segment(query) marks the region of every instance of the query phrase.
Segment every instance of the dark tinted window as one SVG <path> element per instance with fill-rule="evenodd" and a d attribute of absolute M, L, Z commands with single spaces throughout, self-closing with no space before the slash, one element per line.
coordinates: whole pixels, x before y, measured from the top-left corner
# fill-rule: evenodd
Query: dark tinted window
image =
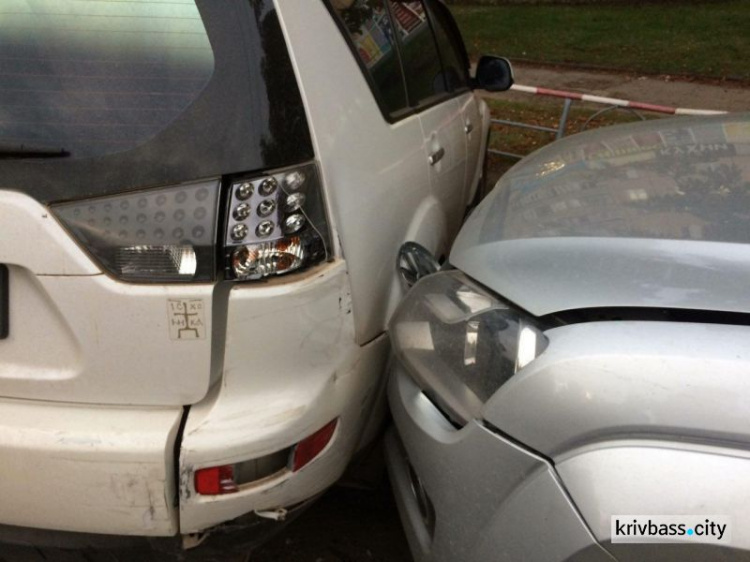
<path fill-rule="evenodd" d="M 40 94 L 28 95 L 25 100 L 3 98 L 0 108 L 0 128 L 4 127 L 7 103 L 31 105 L 45 110 L 49 126 L 38 116 L 26 116 L 45 132 L 27 131 L 34 140 L 69 144 L 74 156 L 66 159 L 0 159 L 0 187 L 22 191 L 44 203 L 115 193 L 298 164 L 314 157 L 304 108 L 273 0 L 110 0 L 79 0 L 27 1 L 32 7 L 47 6 L 50 13 L 65 14 L 63 10 L 104 14 L 106 10 L 122 10 L 119 17 L 58 19 L 64 31 L 50 29 L 48 35 L 38 34 L 34 47 L 41 51 L 23 56 L 48 60 L 47 68 L 35 67 L 34 73 L 56 74 Z M 27 0 L 0 0 L 0 27 L 35 27 L 34 22 L 7 24 L 9 12 L 22 12 Z M 0 36 L 5 37 L 0 58 L 7 66 L 12 45 L 26 45 L 24 31 L 0 29 Z M 114 151 L 97 146 L 99 138 L 116 141 L 112 126 L 127 145 Z M 127 24 L 154 32 L 140 34 L 136 45 L 126 28 L 117 33 L 113 27 Z M 143 17 L 144 10 L 158 10 L 170 18 Z M 81 111 L 89 122 L 69 117 Z M 8 131 L 0 133 L 0 142 L 7 145 Z M 65 72 L 74 72 L 86 77 L 68 78 Z M 65 127 L 55 123 L 60 116 L 66 116 Z M 100 66 L 78 68 L 79 61 Z M 155 63 L 161 73 L 145 70 Z M 104 65 L 115 56 L 118 65 Z M 18 74 L 31 72 L 18 67 Z M 70 51 L 69 43 L 81 51 Z M 23 119 L 13 113 L 15 123 Z M 133 102 L 146 97 L 150 102 Z M 114 141 L 106 146 L 122 146 Z M 210 44 L 213 55 L 204 47 Z M 12 67 L 4 66 L 7 75 Z"/>
<path fill-rule="evenodd" d="M 409 1 L 387 0 L 389 1 L 398 32 L 404 69 L 406 77 L 410 103 L 415 106 L 426 102 L 437 95 L 444 94 L 447 90 L 442 67 L 435 40 L 427 15 L 425 7 L 422 1 Z"/>
<path fill-rule="evenodd" d="M 450 90 L 460 90 L 469 86 L 468 65 L 465 48 L 456 24 L 447 8 L 438 1 L 434 0 L 428 0 L 433 26 L 444 68 L 446 82 Z"/>
<path fill-rule="evenodd" d="M 214 70 L 213 52 L 203 23 L 194 0 L 152 0 L 148 2 L 124 2 L 120 0 L 3 0 L 0 10 L 0 82 L 0 142 L 63 147 L 76 158 L 133 149 L 164 129 L 192 103 L 209 82 Z"/>
<path fill-rule="evenodd" d="M 371 83 L 375 90 L 375 94 L 387 113 L 392 115 L 408 106 L 401 69 L 395 44 L 392 25 L 383 0 L 356 0 L 352 3 L 332 1 L 333 8 L 348 33 L 361 61 L 369 74 Z M 349 3 L 348 7 L 341 6 Z"/>

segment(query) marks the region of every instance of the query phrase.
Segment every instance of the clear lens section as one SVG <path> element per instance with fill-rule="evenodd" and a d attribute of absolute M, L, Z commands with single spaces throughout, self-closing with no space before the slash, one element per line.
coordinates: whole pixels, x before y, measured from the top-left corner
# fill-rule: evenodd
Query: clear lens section
<path fill-rule="evenodd" d="M 295 214 L 286 218 L 284 224 L 284 232 L 289 234 L 296 233 L 304 227 L 306 220 L 303 214 Z"/>
<path fill-rule="evenodd" d="M 273 275 L 279 275 L 299 269 L 304 264 L 306 256 L 306 250 L 299 237 L 289 238 L 267 243 L 241 246 L 232 253 L 232 268 L 237 278 L 243 280 L 258 280 Z"/>
<path fill-rule="evenodd" d="M 304 205 L 305 201 L 305 195 L 301 193 L 294 193 L 285 197 L 284 208 L 287 213 L 292 213 L 300 209 Z"/>
<path fill-rule="evenodd" d="M 65 226 L 105 269 L 117 277 L 127 281 L 148 282 L 176 282 L 209 281 L 215 277 L 214 241 L 216 237 L 219 182 L 204 182 L 56 205 L 52 209 Z"/>
<path fill-rule="evenodd" d="M 225 240 L 228 277 L 239 280 L 259 280 L 267 277 L 286 274 L 325 260 L 329 254 L 329 232 L 316 164 L 308 164 L 299 167 L 265 175 L 257 178 L 244 178 L 235 182 L 231 190 Z"/>
<path fill-rule="evenodd" d="M 156 278 L 170 277 L 175 271 L 181 277 L 194 278 L 197 271 L 197 258 L 193 246 L 174 246 L 136 246 L 124 248 L 118 248 L 116 256 L 116 263 L 117 267 L 125 278 L 145 275 Z"/>
<path fill-rule="evenodd" d="M 243 224 L 238 224 L 233 228 L 231 236 L 235 240 L 240 241 L 246 238 L 248 231 L 247 226 Z"/>
<path fill-rule="evenodd" d="M 532 320 L 512 309 L 479 287 L 457 270 L 428 276 L 414 286 L 395 314 L 389 328 L 395 351 L 426 393 L 460 424 L 480 416 L 483 404 L 520 369 L 526 366 L 542 352 L 547 344 L 546 338 Z"/>
<path fill-rule="evenodd" d="M 297 191 L 303 186 L 306 179 L 304 172 L 300 171 L 295 171 L 285 176 L 284 184 L 288 191 Z"/>

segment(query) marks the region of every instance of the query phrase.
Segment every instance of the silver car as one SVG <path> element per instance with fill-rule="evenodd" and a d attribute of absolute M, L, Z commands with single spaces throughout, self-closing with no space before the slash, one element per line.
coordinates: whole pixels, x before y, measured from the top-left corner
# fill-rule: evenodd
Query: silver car
<path fill-rule="evenodd" d="M 387 441 L 389 468 L 412 552 L 418 561 L 618 561 L 622 562 L 750 560 L 750 114 L 708 118 L 665 120 L 604 129 L 558 141 L 521 162 L 506 175 L 466 222 L 450 254 L 449 266 L 419 280 L 393 316 L 390 331 L 394 349 L 388 395 L 396 424 Z M 430 269 L 424 255 L 409 247 L 404 252 L 407 273 Z"/>

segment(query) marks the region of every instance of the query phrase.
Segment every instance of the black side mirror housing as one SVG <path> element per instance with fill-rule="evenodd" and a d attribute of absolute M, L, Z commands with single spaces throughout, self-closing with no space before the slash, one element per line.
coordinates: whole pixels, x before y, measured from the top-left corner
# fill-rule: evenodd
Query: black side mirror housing
<path fill-rule="evenodd" d="M 475 85 L 477 88 L 486 90 L 492 92 L 508 91 L 514 83 L 513 69 L 508 59 L 500 57 L 484 55 L 479 61 L 476 72 Z"/>
<path fill-rule="evenodd" d="M 415 242 L 410 241 L 403 244 L 400 248 L 397 263 L 397 269 L 400 275 L 405 288 L 409 289 L 418 281 L 422 278 L 435 273 L 440 270 L 440 265 L 432 253 L 423 246 Z"/>

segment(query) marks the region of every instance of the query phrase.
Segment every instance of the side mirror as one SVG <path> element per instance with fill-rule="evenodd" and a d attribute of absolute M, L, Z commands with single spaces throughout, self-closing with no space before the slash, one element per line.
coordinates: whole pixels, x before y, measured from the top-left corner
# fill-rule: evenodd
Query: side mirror
<path fill-rule="evenodd" d="M 428 275 L 435 273 L 440 269 L 440 265 L 433 255 L 426 248 L 419 244 L 414 242 L 406 242 L 400 247 L 397 264 L 397 268 L 405 287 L 409 289 L 422 278 Z"/>
<path fill-rule="evenodd" d="M 514 82 L 513 70 L 511 64 L 508 59 L 494 56 L 483 56 L 480 60 L 477 67 L 475 82 L 477 87 L 492 92 L 497 92 L 506 91 L 510 89 Z"/>

